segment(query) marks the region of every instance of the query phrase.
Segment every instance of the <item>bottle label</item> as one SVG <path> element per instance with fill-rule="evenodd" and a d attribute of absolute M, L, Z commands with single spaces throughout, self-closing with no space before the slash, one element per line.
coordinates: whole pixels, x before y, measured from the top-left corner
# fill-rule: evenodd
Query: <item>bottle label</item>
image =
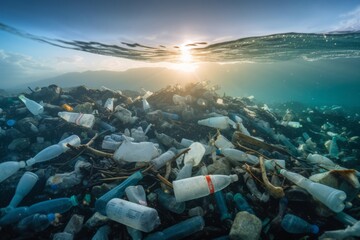
<path fill-rule="evenodd" d="M 206 175 L 205 177 L 207 182 L 210 193 L 210 194 L 214 193 L 214 186 L 211 179 L 210 175 Z"/>

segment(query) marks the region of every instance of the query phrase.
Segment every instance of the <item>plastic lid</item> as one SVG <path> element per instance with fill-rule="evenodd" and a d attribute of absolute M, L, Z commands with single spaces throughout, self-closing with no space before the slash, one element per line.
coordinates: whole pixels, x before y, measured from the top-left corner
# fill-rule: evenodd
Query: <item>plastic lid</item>
<path fill-rule="evenodd" d="M 7 123 L 7 126 L 11 127 L 15 125 L 16 121 L 17 120 L 12 119 L 8 119 L 10 120 L 7 120 L 6 125 Z"/>
<path fill-rule="evenodd" d="M 70 200 L 73 206 L 78 206 L 79 204 L 79 203 L 75 195 L 74 195 L 70 197 Z"/>
<path fill-rule="evenodd" d="M 318 234 L 319 232 L 319 227 L 316 225 L 312 225 L 311 230 L 312 233 L 314 234 Z"/>
<path fill-rule="evenodd" d="M 54 221 L 56 217 L 54 213 L 51 213 L 47 215 L 47 217 L 49 221 L 49 222 L 53 222 Z"/>
<path fill-rule="evenodd" d="M 23 161 L 20 161 L 19 164 L 20 168 L 24 168 L 26 165 L 27 164 Z"/>
<path fill-rule="evenodd" d="M 221 154 L 221 150 L 219 149 L 217 149 L 216 152 L 217 155 L 220 155 Z"/>
<path fill-rule="evenodd" d="M 238 181 L 238 175 L 234 174 L 232 175 L 230 175 L 231 181 L 233 182 Z"/>
<path fill-rule="evenodd" d="M 35 164 L 35 159 L 34 158 L 30 158 L 30 159 L 26 161 L 26 165 L 28 166 L 31 166 Z"/>

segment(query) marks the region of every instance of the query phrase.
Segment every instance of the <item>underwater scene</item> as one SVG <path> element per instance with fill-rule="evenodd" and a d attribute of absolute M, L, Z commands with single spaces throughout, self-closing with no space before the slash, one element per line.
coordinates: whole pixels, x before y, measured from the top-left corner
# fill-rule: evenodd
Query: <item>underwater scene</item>
<path fill-rule="evenodd" d="M 156 0 L 148 1 L 10 1 L 0 1 L 0 239 L 51 239 L 62 240 L 81 239 L 178 240 L 212 239 L 216 240 L 337 239 L 360 239 L 360 2 L 355 0 L 342 2 L 333 0 L 303 1 L 171 1 Z"/>

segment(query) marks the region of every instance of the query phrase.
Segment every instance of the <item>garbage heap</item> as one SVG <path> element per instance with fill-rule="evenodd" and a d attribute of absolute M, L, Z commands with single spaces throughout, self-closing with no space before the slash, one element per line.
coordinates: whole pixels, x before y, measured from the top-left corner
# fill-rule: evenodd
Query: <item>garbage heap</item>
<path fill-rule="evenodd" d="M 359 165 L 359 116 L 347 112 L 339 106 L 310 107 L 296 103 L 288 103 L 270 107 L 251 98 L 236 98 L 218 94 L 219 87 L 200 82 L 182 86 L 169 86 L 154 93 L 145 90 L 141 93 L 129 91 L 115 91 L 107 88 L 91 89 L 82 86 L 65 90 L 55 85 L 40 88 L 27 94 L 0 97 L 0 168 L 1 208 L 0 223 L 2 239 L 36 238 L 41 239 L 304 239 L 342 239 L 360 236 Z"/>

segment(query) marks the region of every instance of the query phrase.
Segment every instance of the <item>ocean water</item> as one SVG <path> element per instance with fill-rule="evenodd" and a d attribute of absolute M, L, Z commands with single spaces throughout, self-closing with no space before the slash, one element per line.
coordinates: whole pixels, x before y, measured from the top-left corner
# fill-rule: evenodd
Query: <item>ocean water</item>
<path fill-rule="evenodd" d="M 333 139 L 332 135 L 339 137 L 339 156 L 331 156 L 336 163 L 359 170 L 360 100 L 360 32 L 304 33 L 285 33 L 250 37 L 218 43 L 198 42 L 188 43 L 182 46 L 150 45 L 146 43 L 123 42 L 117 45 L 102 42 L 71 39 L 58 39 L 36 35 L 0 23 L 0 30 L 59 48 L 152 63 L 164 62 L 175 63 L 198 64 L 198 69 L 189 75 L 189 79 L 207 82 L 221 87 L 219 96 L 239 96 L 249 109 L 229 109 L 244 118 L 244 124 L 255 137 L 261 137 L 272 144 L 276 144 L 288 149 L 291 154 L 285 155 L 264 150 L 272 158 L 279 156 L 288 159 L 287 167 L 296 167 L 293 171 L 299 171 L 300 166 L 294 164 L 290 155 L 296 155 L 303 162 L 309 152 L 318 152 L 329 157 L 328 151 L 325 146 L 326 142 Z M 23 105 L 16 97 L 6 99 L 5 113 L 18 121 L 28 116 L 27 121 L 32 118 L 39 127 L 37 132 L 28 128 L 25 121 L 20 129 L 20 124 L 10 126 L 4 117 L 1 123 L 4 129 L 0 144 L 0 158 L 2 162 L 24 160 L 38 153 L 45 145 L 35 137 L 45 135 L 46 145 L 57 144 L 65 131 L 79 135 L 83 143 L 90 140 L 97 131 L 103 130 L 98 122 L 93 129 L 85 129 L 76 125 L 82 116 L 73 123 L 67 123 L 61 119 L 56 119 L 58 110 L 64 101 L 54 101 L 55 106 L 50 112 L 49 122 L 37 119 L 25 111 L 18 113 L 16 108 Z M 215 135 L 216 130 L 197 125 L 197 118 L 205 116 L 215 108 L 208 109 L 193 102 L 196 111 L 189 121 L 183 120 L 167 125 L 157 121 L 148 134 L 156 140 L 155 128 L 180 139 L 189 136 L 197 141 L 207 139 L 211 135 Z M 126 127 L 148 126 L 146 113 L 142 108 L 143 104 L 134 104 L 128 104 L 134 114 L 139 114 L 140 121 L 133 125 L 121 122 L 115 118 L 113 113 L 102 109 L 102 104 L 95 105 L 101 110 L 97 118 L 115 125 L 120 132 Z M 103 95 L 80 87 L 61 99 L 74 106 L 89 100 L 105 101 L 117 93 L 110 91 Z M 339 223 L 328 222 L 322 223 L 323 219 L 315 215 L 310 203 L 300 197 L 300 206 L 290 206 L 296 213 L 305 217 L 311 216 L 324 230 L 331 230 L 333 226 L 340 229 Z M 209 210 L 205 217 L 209 226 L 208 233 L 200 238 L 191 236 L 187 239 L 207 239 L 229 233 L 227 228 L 220 229 L 221 222 L 215 218 L 217 210 Z M 70 196 L 70 192 L 80 195 L 91 192 L 93 187 L 102 183 L 87 179 L 74 187 L 56 193 L 58 197 Z M 272 217 L 276 215 L 278 202 L 273 200 L 268 203 L 252 202 L 260 218 L 265 219 L 270 211 Z M 48 177 L 56 172 L 71 171 L 74 164 L 69 162 L 59 162 L 64 155 L 60 155 L 57 164 L 47 163 L 39 166 L 50 166 L 57 169 L 50 173 L 44 172 L 42 178 Z M 161 209 L 162 226 L 172 224 L 186 218 L 186 214 L 170 216 L 167 210 Z M 20 150 L 8 147 L 15 138 L 19 137 L 23 132 L 29 135 L 27 146 L 18 145 Z M 16 185 L 15 181 L 0 188 L 7 197 L 0 200 L 3 206 L 9 201 Z M 103 176 L 101 170 L 114 170 L 115 177 L 117 168 L 104 169 L 105 158 L 98 163 L 98 156 L 90 163 L 95 165 L 96 174 Z M 48 200 L 40 187 L 32 199 L 26 199 L 25 204 Z M 5 240 L 22 234 L 6 226 L 3 231 Z M 293 129 L 285 124 L 287 115 L 294 121 L 300 121 L 303 127 Z M 256 198 L 245 188 L 233 185 L 230 189 L 235 192 L 244 191 L 248 200 Z M 305 135 L 309 135 L 318 146 L 304 151 L 307 140 Z M 56 226 L 44 233 L 45 238 L 50 237 L 53 233 L 62 231 L 63 226 Z M 156 91 L 167 86 L 156 84 L 156 73 L 153 86 L 146 90 Z M 113 236 L 119 232 L 126 236 L 125 229 L 119 229 L 119 225 L 113 224 Z M 82 230 L 80 239 L 88 239 L 93 230 Z M 155 185 L 150 177 L 141 182 L 150 189 Z M 177 112 L 182 117 L 183 109 L 165 106 L 166 110 Z M 88 218 L 91 212 L 87 208 L 73 211 L 83 214 Z M 37 92 L 28 94 L 40 103 L 42 95 Z M 227 138 L 232 139 L 232 129 L 221 131 Z M 138 85 L 134 82 L 129 82 L 121 88 L 130 89 Z M 277 239 L 287 239 L 291 237 L 281 232 Z M 97 139 L 94 148 L 100 149 L 101 140 Z M 207 208 L 211 200 L 203 200 L 202 205 Z M 354 196 L 354 207 L 359 206 L 359 199 Z M 191 56 L 191 60 L 184 59 L 184 52 Z M 259 114 L 256 119 L 250 115 L 255 112 Z M 125 167 L 120 174 L 128 174 Z M 271 110 L 260 110 L 268 108 L 264 104 L 270 105 Z M 22 133 L 17 133 L 14 128 L 19 128 Z M 351 212 L 358 219 L 359 213 Z M 304 170 L 319 170 L 309 167 Z M 29 148 L 31 142 L 36 148 Z M 81 188 L 82 194 L 76 192 Z M 164 99 L 172 98 L 165 95 Z M 291 109 L 286 115 L 286 109 Z M 281 134 L 287 139 L 280 138 Z M 275 205 L 270 209 L 269 204 Z M 85 79 L 82 84 L 87 84 Z"/>

